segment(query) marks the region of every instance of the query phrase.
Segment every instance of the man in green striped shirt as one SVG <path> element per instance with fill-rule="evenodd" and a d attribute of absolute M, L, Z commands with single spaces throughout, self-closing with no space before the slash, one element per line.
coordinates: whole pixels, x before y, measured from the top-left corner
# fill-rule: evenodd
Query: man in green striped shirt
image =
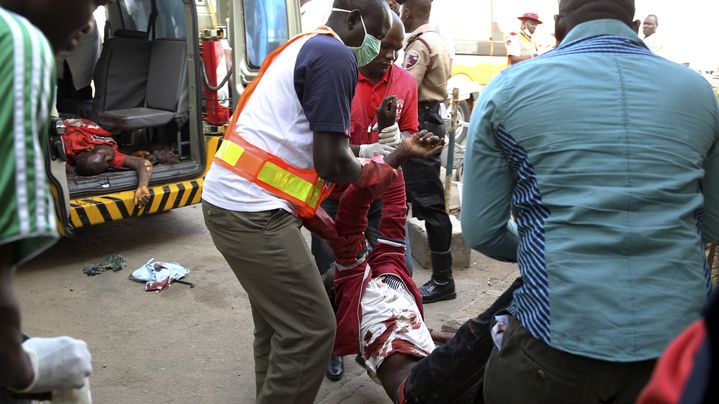
<path fill-rule="evenodd" d="M 82 387 L 85 379 L 91 372 L 90 355 L 84 342 L 67 337 L 51 338 L 33 338 L 22 344 L 19 308 L 12 289 L 11 280 L 13 269 L 49 247 L 58 238 L 53 201 L 48 186 L 45 166 L 47 150 L 50 107 L 54 98 L 55 80 L 54 52 L 68 47 L 79 30 L 87 25 L 95 8 L 106 1 L 82 0 L 2 0 L 0 10 L 0 119 L 0 364 L 0 385 L 21 392 L 48 392 Z M 34 25 L 23 17 L 8 10 L 13 10 L 33 21 Z"/>

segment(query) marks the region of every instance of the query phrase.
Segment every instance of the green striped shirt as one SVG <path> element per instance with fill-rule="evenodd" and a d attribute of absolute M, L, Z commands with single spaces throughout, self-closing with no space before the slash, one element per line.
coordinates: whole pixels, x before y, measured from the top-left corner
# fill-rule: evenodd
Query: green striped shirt
<path fill-rule="evenodd" d="M 48 185 L 45 166 L 48 142 L 49 115 L 55 88 L 54 56 L 49 44 L 41 32 L 22 17 L 0 8 L 0 245 L 16 243 L 13 265 L 20 265 L 50 246 L 58 238 L 53 200 Z"/>

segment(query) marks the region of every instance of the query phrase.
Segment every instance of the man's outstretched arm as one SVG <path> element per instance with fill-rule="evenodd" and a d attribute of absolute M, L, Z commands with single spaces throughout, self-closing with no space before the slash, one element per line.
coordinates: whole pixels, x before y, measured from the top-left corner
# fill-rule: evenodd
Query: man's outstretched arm
<path fill-rule="evenodd" d="M 397 148 L 384 159 L 386 163 L 394 168 L 398 169 L 405 160 L 411 157 L 423 158 L 427 158 L 435 156 L 441 152 L 445 142 L 431 132 L 424 130 L 414 135 L 406 136 Z"/>
<path fill-rule="evenodd" d="M 152 173 L 153 167 L 151 162 L 143 158 L 127 155 L 129 156 L 125 156 L 124 165 L 125 167 L 134 169 L 138 176 L 138 187 L 135 193 L 135 204 L 141 208 L 145 206 L 149 200 L 150 193 L 148 187 L 150 178 Z"/>

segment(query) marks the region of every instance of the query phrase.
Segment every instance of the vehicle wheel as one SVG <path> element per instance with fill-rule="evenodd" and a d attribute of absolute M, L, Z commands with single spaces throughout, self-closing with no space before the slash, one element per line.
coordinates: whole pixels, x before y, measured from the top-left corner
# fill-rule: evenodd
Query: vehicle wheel
<path fill-rule="evenodd" d="M 468 131 L 468 126 L 471 112 L 468 104 L 466 100 L 461 100 L 463 101 L 459 101 L 458 106 L 457 115 L 460 126 L 456 134 L 455 139 L 457 144 L 464 144 Z"/>

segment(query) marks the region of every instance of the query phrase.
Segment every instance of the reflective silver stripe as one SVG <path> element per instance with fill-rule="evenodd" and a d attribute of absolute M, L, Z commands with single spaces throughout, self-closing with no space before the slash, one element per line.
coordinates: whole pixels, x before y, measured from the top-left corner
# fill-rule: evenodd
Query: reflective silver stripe
<path fill-rule="evenodd" d="M 15 154 L 16 162 L 15 167 L 16 195 L 16 199 L 20 232 L 22 234 L 26 234 L 30 232 L 30 226 L 28 205 L 26 159 L 24 123 L 24 75 L 25 71 L 24 60 L 24 43 L 21 29 L 12 16 L 0 8 L 0 16 L 8 26 L 13 36 L 14 76 L 14 105 L 13 128 Z"/>
<path fill-rule="evenodd" d="M 53 57 L 53 53 L 47 40 L 38 32 L 39 41 L 42 48 L 42 61 L 44 68 L 43 84 L 40 102 L 40 111 L 37 119 L 39 128 L 44 128 L 49 124 L 50 106 L 54 101 L 54 88 L 55 84 L 52 79 L 55 66 L 55 62 Z M 54 232 L 57 231 L 57 227 L 55 215 L 54 204 L 51 192 L 46 192 L 47 183 L 39 184 L 46 196 L 46 207 L 47 227 Z M 44 172 L 44 165 L 43 167 L 44 178 L 47 178 L 47 173 Z"/>
<path fill-rule="evenodd" d="M 32 139 L 34 171 L 35 203 L 35 212 L 37 229 L 45 229 L 47 226 L 46 210 L 45 183 L 44 156 L 40 147 L 38 138 L 39 134 L 37 117 L 40 111 L 38 107 L 41 75 L 41 66 L 39 42 L 35 32 L 30 29 L 27 29 L 32 51 L 31 79 L 30 98 L 30 114 L 27 118 L 30 122 Z"/>
<path fill-rule="evenodd" d="M 395 241 L 382 238 L 378 238 L 377 243 L 382 244 L 388 245 L 389 246 L 402 248 L 406 248 L 405 244 L 400 242 Z"/>

